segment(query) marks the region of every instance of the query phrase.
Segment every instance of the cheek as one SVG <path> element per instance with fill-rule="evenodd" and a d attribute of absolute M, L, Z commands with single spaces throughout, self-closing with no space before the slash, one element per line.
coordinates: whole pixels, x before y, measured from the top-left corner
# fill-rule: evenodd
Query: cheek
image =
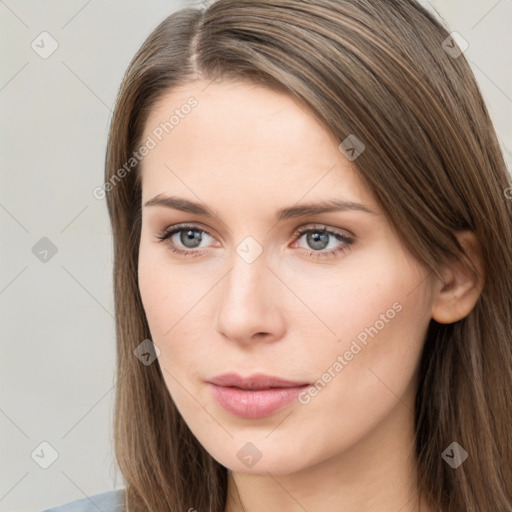
<path fill-rule="evenodd" d="M 205 326 L 212 325 L 205 316 L 211 314 L 204 309 L 207 302 L 205 295 L 212 283 L 201 278 L 191 281 L 190 273 L 180 271 L 179 265 L 171 265 L 164 250 L 159 247 L 155 248 L 141 246 L 139 256 L 138 285 L 152 340 L 160 350 L 158 360 L 168 387 L 174 394 L 177 384 L 171 375 L 181 382 L 188 380 L 197 373 L 196 368 L 204 356 L 201 352 L 201 340 L 205 339 Z"/>
<path fill-rule="evenodd" d="M 387 259 L 383 258 L 371 265 L 362 265 L 358 273 L 349 273 L 328 290 L 330 300 L 322 310 L 324 319 L 337 334 L 337 340 L 324 338 L 320 350 L 318 344 L 308 360 L 313 361 L 318 379 L 301 398 L 309 424 L 308 428 L 312 431 L 318 430 L 326 435 L 332 435 L 342 443 L 353 441 L 370 430 L 380 421 L 403 399 L 406 405 L 403 410 L 413 409 L 412 397 L 409 393 L 421 353 L 430 317 L 428 285 L 422 282 L 426 271 L 414 261 L 401 256 L 392 256 Z M 317 308 L 322 303 L 320 296 L 309 294 L 310 303 L 318 299 Z M 340 287 L 341 280 L 345 287 Z"/>
<path fill-rule="evenodd" d="M 187 325 L 187 310 L 191 315 L 190 294 L 185 293 L 176 273 L 172 273 L 171 279 L 168 266 L 158 261 L 158 255 L 150 259 L 148 251 L 141 250 L 139 261 L 138 282 L 141 298 L 151 335 L 151 339 L 160 350 L 157 362 L 160 367 L 165 384 L 173 400 L 181 414 L 187 417 L 200 413 L 200 411 L 193 411 L 194 405 L 189 396 L 184 392 L 182 387 L 190 377 L 195 358 L 194 344 L 179 342 L 188 338 L 184 330 Z"/>
<path fill-rule="evenodd" d="M 300 312 L 289 325 L 292 330 L 297 326 L 303 330 L 307 324 L 315 324 L 318 333 L 317 337 L 331 343 L 337 341 L 337 351 L 349 345 L 352 339 L 358 336 L 363 343 L 370 335 L 367 330 L 376 325 L 378 332 L 390 331 L 389 326 L 400 323 L 400 319 L 410 315 L 413 322 L 415 315 L 420 315 L 427 305 L 414 291 L 422 281 L 425 272 L 416 261 L 404 253 L 399 245 L 383 240 L 382 243 L 377 243 L 342 260 L 338 266 L 326 266 L 312 265 L 293 268 L 281 267 L 280 272 L 285 282 L 293 283 L 293 291 L 301 299 Z M 402 321 L 401 328 L 407 327 L 407 323 Z"/>
<path fill-rule="evenodd" d="M 142 302 L 148 323 L 153 337 L 160 338 L 171 325 L 170 323 L 171 319 L 167 312 L 172 310 L 169 303 L 171 299 L 171 290 L 166 281 L 165 274 L 159 271 L 158 265 L 147 264 L 146 260 L 140 259 L 138 275 L 138 284 Z"/>
<path fill-rule="evenodd" d="M 142 302 L 151 332 L 155 339 L 163 340 L 168 337 L 172 337 L 176 325 L 183 325 L 182 321 L 186 322 L 188 315 L 194 315 L 193 308 L 199 301 L 204 292 L 200 286 L 191 286 L 190 277 L 186 277 L 179 267 L 171 264 L 164 248 L 151 246 L 142 244 L 140 248 L 138 268 L 138 284 Z"/>
<path fill-rule="evenodd" d="M 301 354 L 302 358 L 314 365 L 315 371 L 319 377 L 325 374 L 324 382 L 330 379 L 328 372 L 336 375 L 334 387 L 339 387 L 342 394 L 349 388 L 352 399 L 356 395 L 363 400 L 372 396 L 379 387 L 385 392 L 385 385 L 379 382 L 377 375 L 382 372 L 384 381 L 389 385 L 396 385 L 399 392 L 404 389 L 418 362 L 430 316 L 428 289 L 426 283 L 421 283 L 427 271 L 399 249 L 392 246 L 388 243 L 379 250 L 369 251 L 358 258 L 353 258 L 344 265 L 340 265 L 339 273 L 326 280 L 327 273 L 335 274 L 334 269 L 316 270 L 314 275 L 296 272 L 295 283 L 297 293 L 307 298 L 307 305 L 323 321 L 314 320 L 323 336 L 316 336 L 315 352 Z M 296 325 L 298 331 L 303 330 L 306 320 L 305 315 Z M 300 340 L 300 331 L 295 335 Z M 346 378 L 347 384 L 341 384 Z"/>

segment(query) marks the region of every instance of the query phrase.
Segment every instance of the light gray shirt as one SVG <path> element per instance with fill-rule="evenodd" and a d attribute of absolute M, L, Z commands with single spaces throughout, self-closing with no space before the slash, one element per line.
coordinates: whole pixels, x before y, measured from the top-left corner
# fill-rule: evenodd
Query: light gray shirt
<path fill-rule="evenodd" d="M 101 493 L 50 508 L 42 511 L 43 512 L 124 512 L 124 506 L 123 502 L 124 496 L 124 489 L 119 489 Z"/>

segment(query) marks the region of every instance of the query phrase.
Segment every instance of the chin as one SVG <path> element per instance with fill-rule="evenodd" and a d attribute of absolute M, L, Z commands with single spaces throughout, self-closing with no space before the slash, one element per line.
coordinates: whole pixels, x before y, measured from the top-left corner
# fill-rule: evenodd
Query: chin
<path fill-rule="evenodd" d="M 265 439 L 269 432 L 265 432 L 262 436 L 258 436 L 259 441 L 252 436 L 244 434 L 237 436 L 221 446 L 211 446 L 207 443 L 203 445 L 213 458 L 229 470 L 238 473 L 257 475 L 265 475 L 269 473 L 276 476 L 291 474 L 302 470 L 323 460 L 322 454 L 307 453 L 307 451 L 296 448 L 302 444 L 291 439 L 287 445 L 277 440 L 272 441 L 270 437 Z"/>

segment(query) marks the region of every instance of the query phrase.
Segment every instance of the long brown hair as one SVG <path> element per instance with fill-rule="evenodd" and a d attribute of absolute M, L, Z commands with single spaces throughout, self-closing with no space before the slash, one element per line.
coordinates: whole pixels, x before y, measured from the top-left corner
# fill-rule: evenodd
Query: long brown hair
<path fill-rule="evenodd" d="M 447 512 L 510 512 L 512 508 L 512 223 L 511 181 L 490 117 L 469 64 L 453 43 L 448 29 L 415 0 L 219 0 L 205 9 L 187 7 L 169 16 L 151 33 L 131 62 L 121 83 L 110 131 L 106 157 L 105 192 L 113 233 L 114 255 L 114 289 L 117 343 L 117 383 L 114 426 L 115 456 L 125 483 L 125 503 L 129 512 L 183 510 L 224 512 L 227 496 L 227 469 L 210 456 L 189 430 L 170 397 L 158 364 L 144 365 L 133 354 L 137 346 L 151 335 L 138 290 L 137 268 L 141 223 L 141 193 L 138 161 L 131 159 L 141 144 L 145 122 L 154 104 L 171 88 L 199 79 L 211 80 L 234 79 L 258 83 L 297 97 L 341 142 L 353 133 L 365 144 L 365 150 L 354 163 L 408 250 L 442 279 L 439 268 L 466 255 L 453 233 L 460 230 L 473 230 L 480 242 L 485 269 L 485 285 L 471 313 L 453 324 L 430 323 L 420 363 L 420 373 L 415 408 L 416 448 L 419 494 L 432 509 Z M 443 460 L 442 453 L 456 440 L 468 454 L 468 459 L 455 470 Z"/>

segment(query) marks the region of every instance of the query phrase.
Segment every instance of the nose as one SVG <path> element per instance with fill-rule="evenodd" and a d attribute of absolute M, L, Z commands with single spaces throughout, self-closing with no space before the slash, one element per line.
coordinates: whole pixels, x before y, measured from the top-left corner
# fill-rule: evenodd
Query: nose
<path fill-rule="evenodd" d="M 254 261 L 249 263 L 235 253 L 232 266 L 223 280 L 221 287 L 221 296 L 216 317 L 216 330 L 225 337 L 239 344 L 252 344 L 256 342 L 273 342 L 283 337 L 285 330 L 285 323 L 283 302 L 284 298 L 281 291 L 282 284 L 267 265 L 267 261 L 263 253 Z"/>

